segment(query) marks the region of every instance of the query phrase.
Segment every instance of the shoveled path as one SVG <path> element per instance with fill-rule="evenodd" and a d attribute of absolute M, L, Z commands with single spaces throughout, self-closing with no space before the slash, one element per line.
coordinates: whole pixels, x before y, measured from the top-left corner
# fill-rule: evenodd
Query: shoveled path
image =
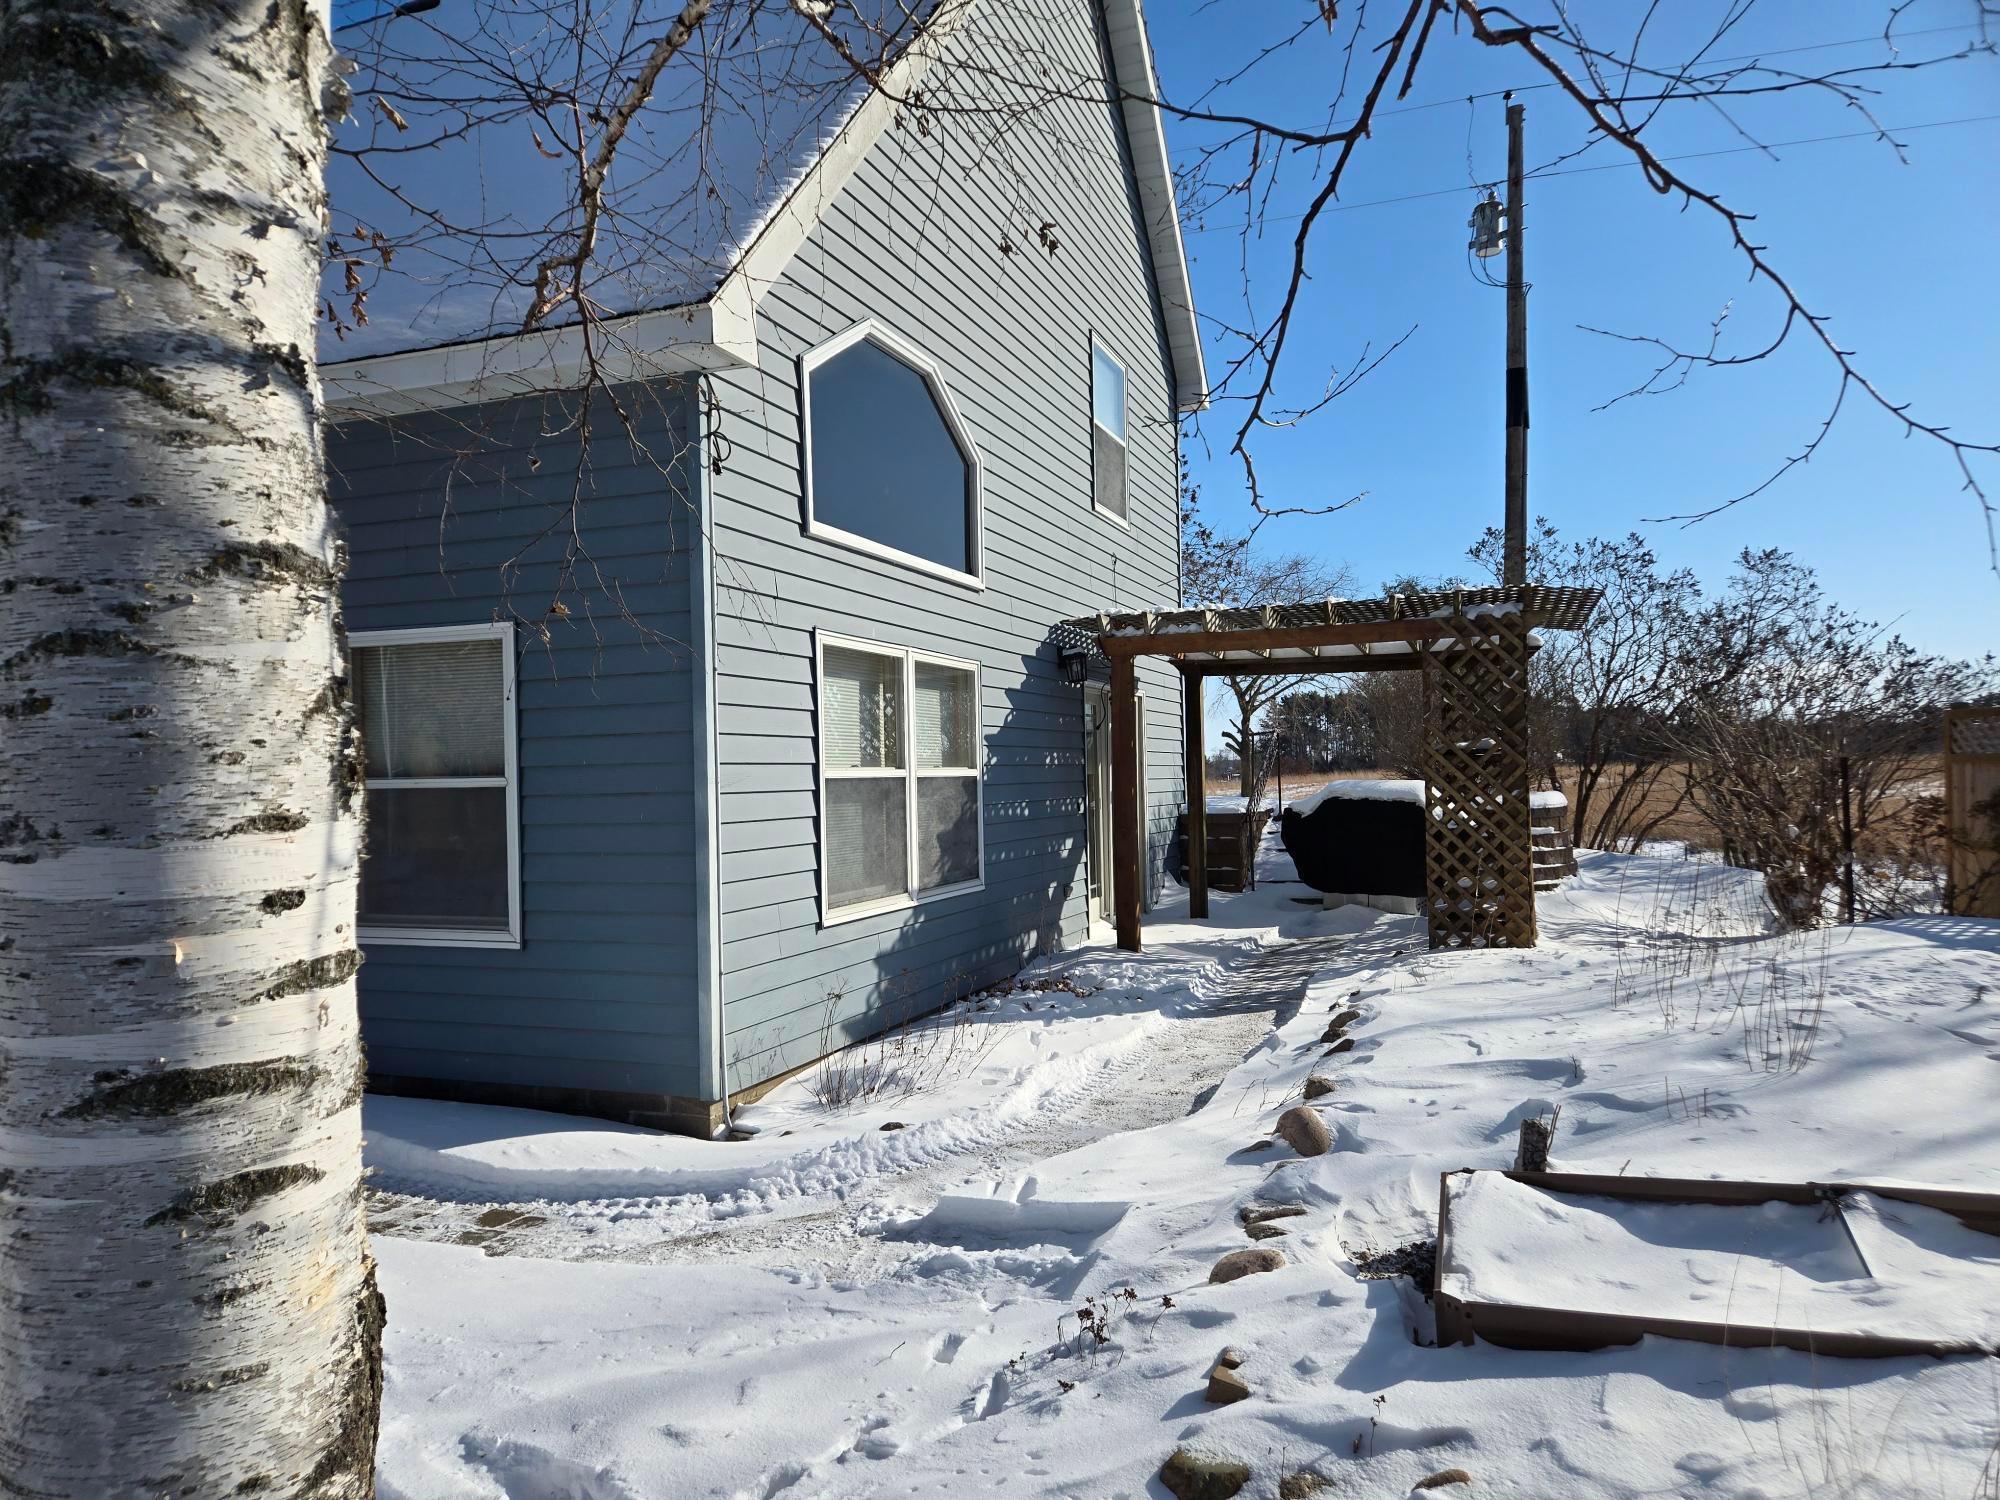
<path fill-rule="evenodd" d="M 675 1262 L 722 1260 L 791 1267 L 810 1266 L 832 1276 L 872 1280 L 907 1255 L 907 1247 L 885 1243 L 875 1229 L 886 1220 L 924 1212 L 943 1194 L 968 1182 L 1015 1177 L 1042 1162 L 1121 1132 L 1146 1129 L 1210 1104 L 1256 1117 L 1264 1100 L 1211 1100 L 1218 1081 L 1271 1031 L 1295 1014 L 1314 975 L 1337 962 L 1345 936 L 1273 944 L 1233 967 L 1211 1004 L 1182 1014 L 1050 1099 L 1013 1134 L 951 1156 L 875 1178 L 839 1198 L 791 1204 L 782 1210 L 704 1224 L 699 1230 L 635 1236 L 630 1222 L 647 1214 L 632 1203 L 462 1203 L 380 1191 L 371 1194 L 371 1227 L 378 1233 L 483 1245 L 488 1252 L 564 1259 Z M 615 1219 L 619 1233 L 601 1233 Z"/>

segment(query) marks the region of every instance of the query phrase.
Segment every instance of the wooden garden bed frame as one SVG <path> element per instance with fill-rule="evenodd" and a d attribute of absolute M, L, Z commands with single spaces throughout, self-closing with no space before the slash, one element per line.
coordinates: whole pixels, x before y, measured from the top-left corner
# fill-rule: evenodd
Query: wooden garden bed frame
<path fill-rule="evenodd" d="M 1427 793 L 1425 909 L 1433 948 L 1532 945 L 1535 934 L 1526 733 L 1528 663 L 1538 631 L 1582 628 L 1602 591 L 1529 585 L 1393 595 L 1370 601 L 1332 600 L 1241 608 L 1106 614 L 1064 622 L 1064 633 L 1091 639 L 1109 663 L 1112 752 L 1113 881 L 1118 946 L 1134 953 L 1141 948 L 1142 837 L 1137 753 L 1138 709 L 1136 662 L 1142 656 L 1167 657 L 1183 676 L 1191 918 L 1207 918 L 1204 683 L 1211 676 L 1419 670 L 1425 674 L 1424 767 Z"/>
<path fill-rule="evenodd" d="M 1472 1343 L 1477 1338 L 1504 1347 L 1533 1350 L 1585 1351 L 1634 1343 L 1648 1334 L 1741 1348 L 1783 1347 L 1829 1357 L 1942 1356 L 1996 1353 L 1975 1340 L 1739 1323 L 1708 1319 L 1610 1313 L 1562 1306 L 1464 1300 L 1443 1289 L 1451 1268 L 1453 1229 L 1450 1210 L 1454 1189 L 1477 1175 L 1473 1168 L 1441 1173 L 1437 1249 L 1432 1287 L 1438 1346 Z M 1670 1204 L 1701 1204 L 1750 1209 L 1772 1201 L 1823 1208 L 1848 1193 L 1858 1192 L 1942 1210 L 1975 1230 L 2000 1237 L 2000 1194 L 1859 1181 L 1795 1182 L 1657 1178 L 1507 1170 L 1499 1175 L 1547 1193 Z"/>

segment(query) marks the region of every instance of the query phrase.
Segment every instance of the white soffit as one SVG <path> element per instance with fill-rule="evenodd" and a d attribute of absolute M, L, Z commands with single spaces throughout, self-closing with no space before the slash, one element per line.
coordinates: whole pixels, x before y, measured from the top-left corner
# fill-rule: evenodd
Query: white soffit
<path fill-rule="evenodd" d="M 595 350 L 588 349 L 581 324 L 321 365 L 323 396 L 330 421 L 389 416 L 541 393 L 575 391 L 590 364 L 608 381 L 623 382 L 750 364 L 755 358 L 753 310 L 726 287 L 708 302 L 603 320 L 594 327 Z"/>

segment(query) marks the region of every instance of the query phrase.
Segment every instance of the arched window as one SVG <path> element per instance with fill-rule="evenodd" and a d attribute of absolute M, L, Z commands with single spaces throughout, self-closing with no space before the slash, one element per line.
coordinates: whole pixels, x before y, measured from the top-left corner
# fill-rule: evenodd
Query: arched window
<path fill-rule="evenodd" d="M 862 323 L 801 358 L 807 531 L 812 535 L 964 583 L 979 585 L 981 569 L 978 454 L 934 366 L 916 351 L 873 323 Z"/>

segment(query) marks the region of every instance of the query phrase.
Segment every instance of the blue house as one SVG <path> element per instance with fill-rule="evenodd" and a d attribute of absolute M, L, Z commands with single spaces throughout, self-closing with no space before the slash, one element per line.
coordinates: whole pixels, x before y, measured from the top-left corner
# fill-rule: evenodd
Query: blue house
<path fill-rule="evenodd" d="M 821 117 L 795 119 L 762 188 L 665 208 L 685 260 L 599 323 L 519 330 L 518 287 L 468 297 L 449 274 L 377 292 L 365 328 L 322 350 L 333 501 L 350 552 L 343 604 L 368 771 L 359 986 L 371 1076 L 378 1090 L 547 1107 L 708 1134 L 724 1108 L 841 1044 L 931 1009 L 1079 941 L 1110 912 L 1109 754 L 1101 687 L 1064 670 L 1056 622 L 1179 599 L 1177 415 L 1203 404 L 1203 366 L 1139 0 L 1051 0 L 1030 9 L 974 0 L 943 9 L 878 91 L 847 92 Z M 998 47 L 1031 50 L 1091 88 L 1054 89 L 1000 151 L 994 130 L 914 129 L 892 98 L 949 85 L 959 98 L 1008 86 L 957 64 Z M 1148 900 L 1158 891 L 1182 794 L 1180 681 L 1169 664 L 1141 667 Z M 335 174 L 337 224 L 367 191 Z"/>

